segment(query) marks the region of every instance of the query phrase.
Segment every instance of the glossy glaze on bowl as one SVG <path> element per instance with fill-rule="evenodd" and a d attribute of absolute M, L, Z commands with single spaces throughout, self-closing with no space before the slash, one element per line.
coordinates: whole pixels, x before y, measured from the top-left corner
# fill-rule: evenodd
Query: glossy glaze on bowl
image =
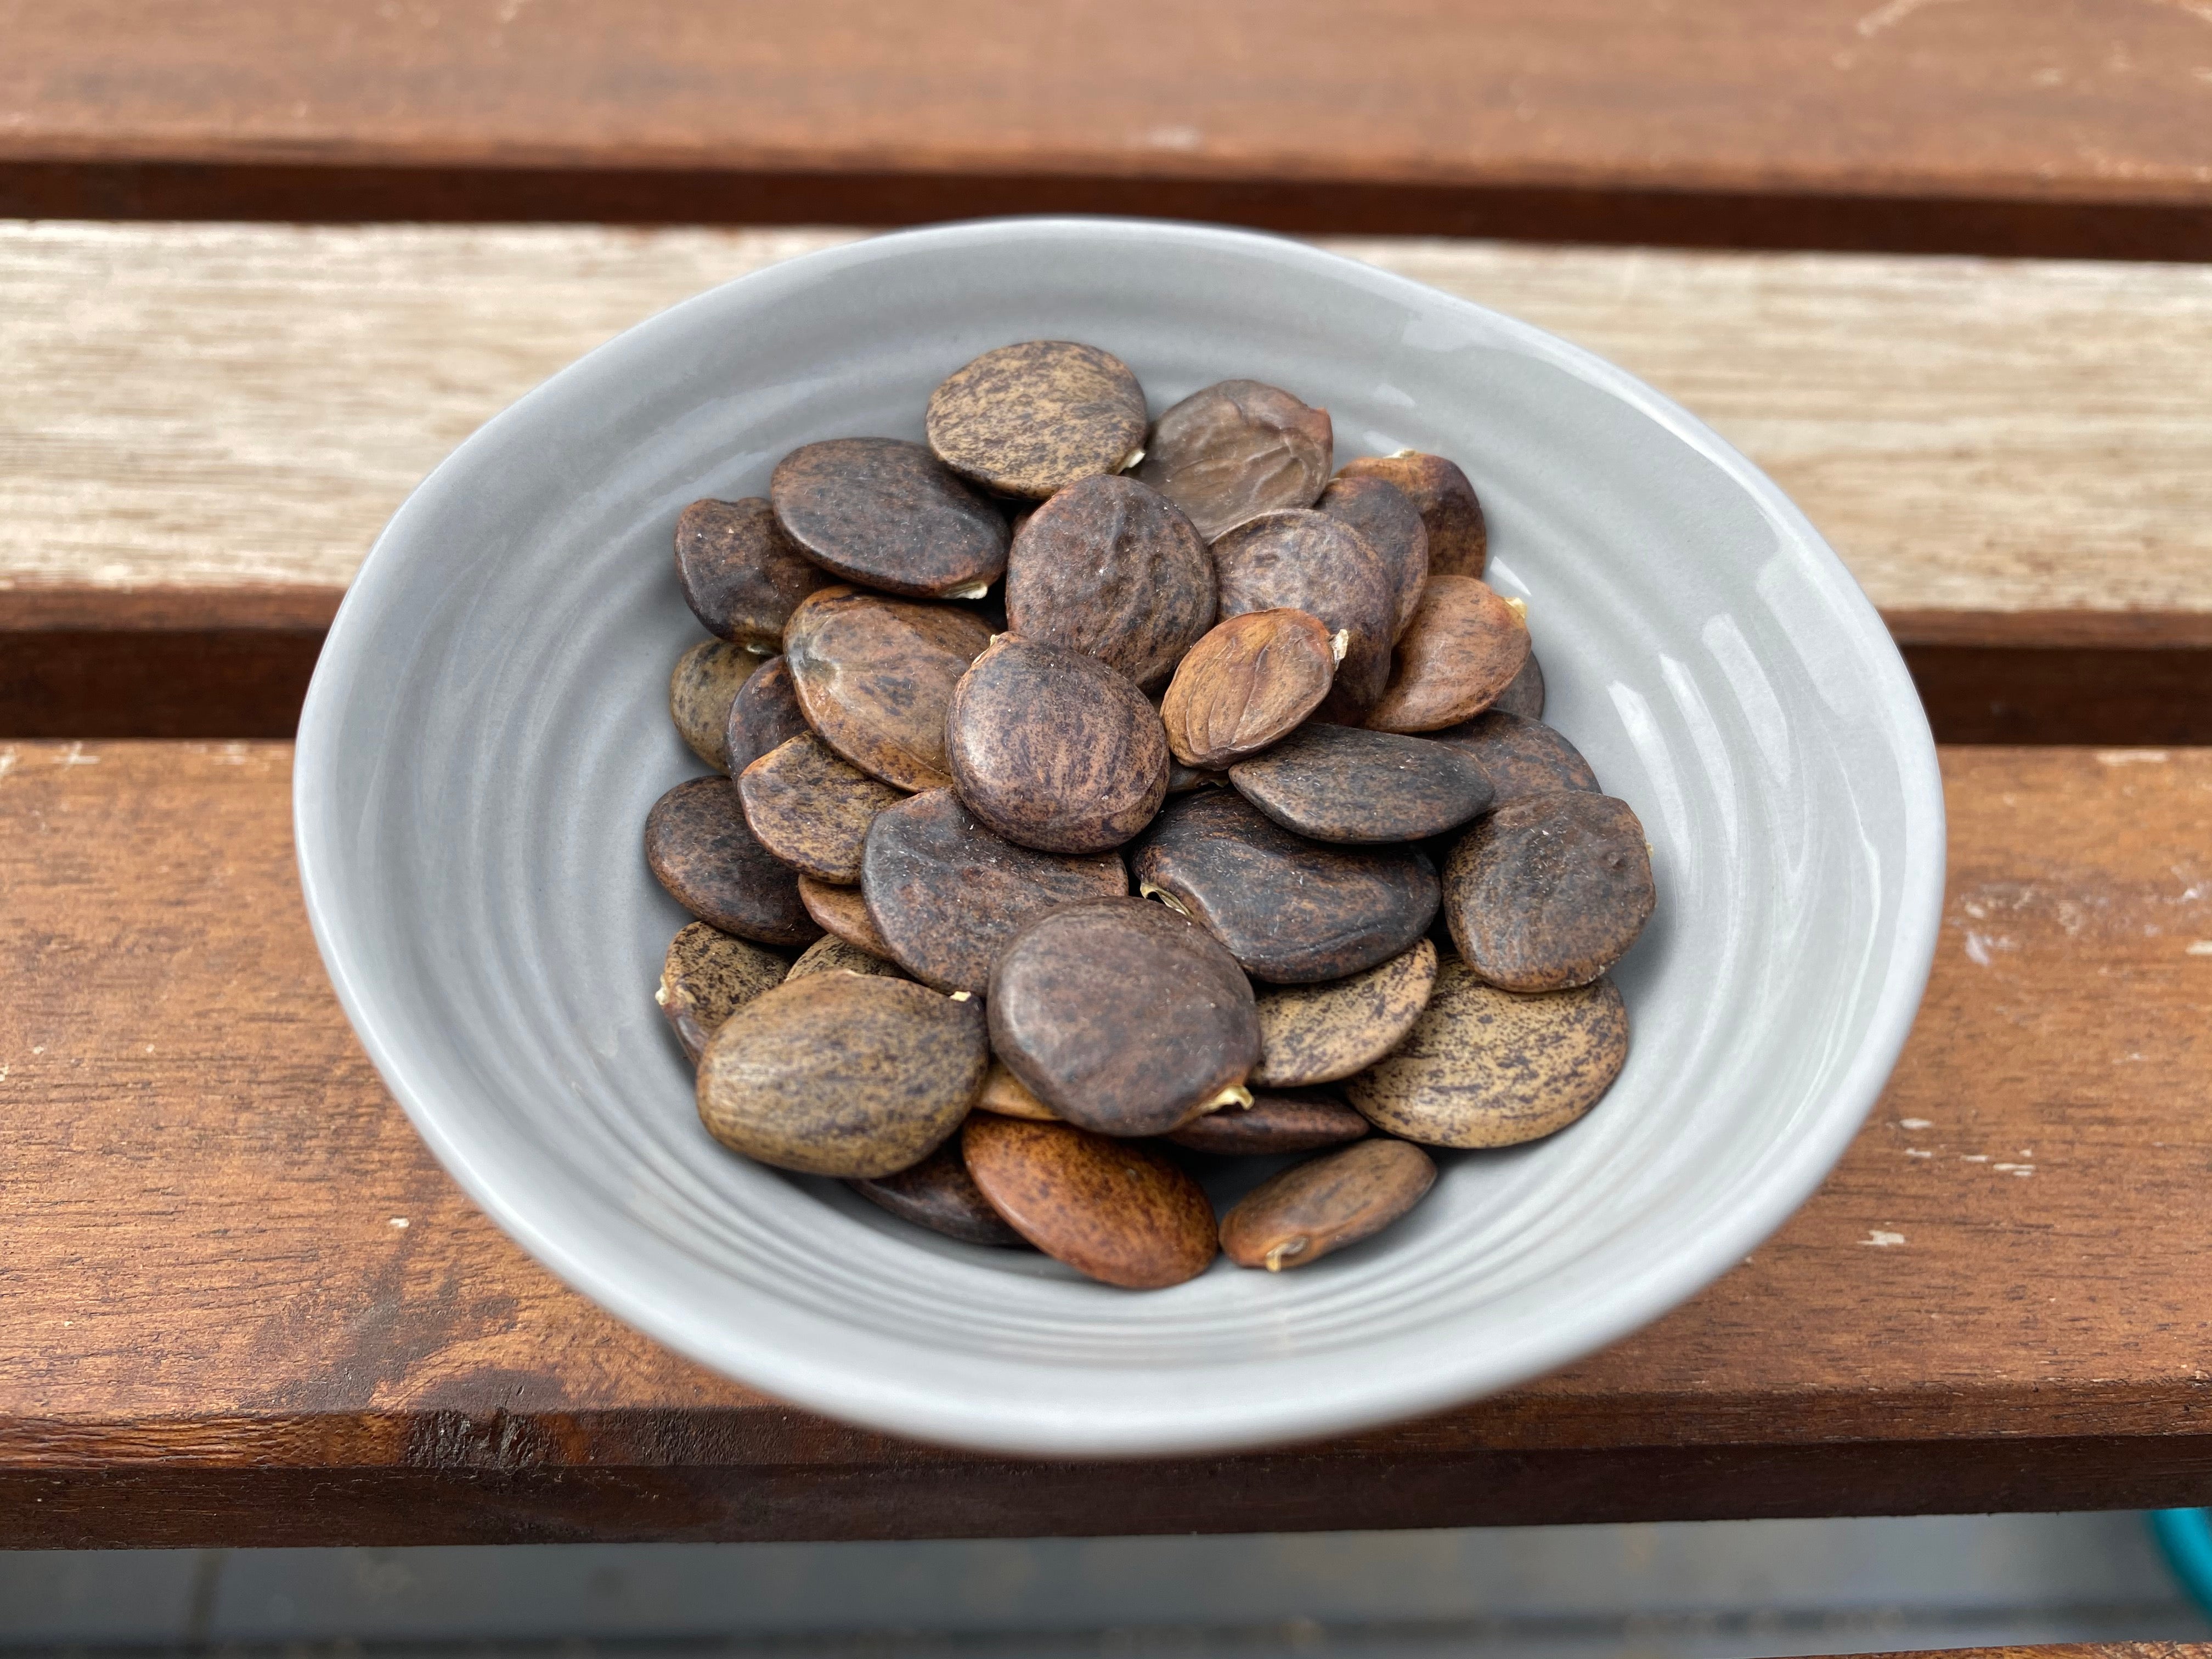
<path fill-rule="evenodd" d="M 303 882 L 325 961 L 371 1057 L 446 1167 L 535 1256 L 611 1310 L 700 1361 L 799 1404 L 890 1431 L 1022 1453 L 1134 1454 L 1238 1446 L 1353 1428 L 1464 1401 L 1562 1364 L 1657 1316 L 1735 1263 L 1803 1200 L 1849 1141 L 1895 1060 L 1925 979 L 1940 909 L 1943 821 L 1934 750 L 1911 685 L 1877 617 L 1832 554 L 1775 487 L 1701 424 L 1620 371 L 1547 334 L 1390 275 L 1274 238 L 1139 222 L 987 222 L 891 236 L 811 255 L 735 282 L 647 321 L 568 369 L 473 435 L 402 507 L 368 560 L 332 629 L 302 716 L 295 791 Z M 853 433 L 916 438 L 935 382 L 988 347 L 1036 337 L 1093 342 L 1132 365 L 1158 411 L 1217 378 L 1259 377 L 1332 410 L 1341 459 L 1413 446 L 1462 459 L 1483 492 L 1497 587 L 1527 600 L 1557 724 L 1648 826 L 1662 900 L 1653 923 L 1617 972 L 1635 1030 L 1626 1071 L 1589 1118 L 1541 1144 L 1443 1158 L 1437 1191 L 1396 1228 L 1304 1273 L 1259 1275 L 1225 1265 L 1164 1293 L 1111 1291 L 1042 1259 L 964 1246 L 906 1228 L 833 1186 L 793 1180 L 721 1152 L 697 1122 L 685 1064 L 651 1000 L 664 949 L 684 918 L 644 868 L 639 827 L 659 793 L 698 769 L 665 716 L 668 665 L 697 635 L 669 552 L 675 516 L 694 498 L 762 493 L 775 460 L 800 442 Z"/>

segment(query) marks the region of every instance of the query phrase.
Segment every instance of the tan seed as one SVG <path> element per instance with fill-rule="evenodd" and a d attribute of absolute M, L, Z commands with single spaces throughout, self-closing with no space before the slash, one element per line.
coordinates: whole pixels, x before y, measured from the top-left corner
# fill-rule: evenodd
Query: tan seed
<path fill-rule="evenodd" d="M 781 982 L 787 967 L 782 956 L 702 922 L 692 922 L 677 933 L 666 954 L 656 1000 L 688 1057 L 696 1064 L 708 1041 L 736 1009 Z"/>
<path fill-rule="evenodd" d="M 1361 974 L 1320 984 L 1270 988 L 1258 995 L 1261 1054 L 1250 1079 L 1255 1089 L 1297 1087 L 1338 1081 L 1377 1062 L 1401 1042 L 1427 1004 L 1437 974 L 1437 951 L 1431 940 L 1423 938 L 1401 955 Z"/>
<path fill-rule="evenodd" d="M 1039 1121 L 1058 1121 L 1058 1116 L 1007 1068 L 1003 1061 L 994 1057 L 976 1103 L 977 1109 L 1011 1117 Z"/>
<path fill-rule="evenodd" d="M 909 977 L 893 963 L 858 948 L 833 934 L 827 934 L 802 952 L 783 976 L 787 981 L 823 973 L 848 972 L 867 975 L 903 979 Z"/>
<path fill-rule="evenodd" d="M 1223 1252 L 1237 1266 L 1276 1271 L 1306 1266 L 1339 1249 L 1370 1237 L 1406 1214 L 1433 1186 L 1437 1173 L 1433 1160 L 1419 1148 L 1402 1140 L 1371 1139 L 1311 1160 L 1273 1176 L 1248 1194 L 1227 1212 L 1219 1225 Z"/>
<path fill-rule="evenodd" d="M 866 953 L 890 961 L 894 956 L 867 914 L 864 896 L 858 887 L 828 884 L 801 875 L 798 884 L 801 902 L 811 916 L 827 932 Z"/>
<path fill-rule="evenodd" d="M 714 639 L 690 646 L 679 658 L 671 676 L 669 695 L 672 717 L 686 744 L 699 758 L 720 770 L 728 770 L 727 727 L 732 706 L 761 659 L 738 647 Z"/>
<path fill-rule="evenodd" d="M 1246 612 L 1218 623 L 1182 658 L 1160 706 L 1170 750 L 1186 767 L 1218 769 L 1267 747 L 1293 731 L 1322 705 L 1334 679 L 1336 659 L 1330 629 L 1318 618 L 1302 610 L 1281 608 Z"/>
<path fill-rule="evenodd" d="M 926 425 L 930 447 L 952 470 L 1005 495 L 1041 500 L 1091 477 L 1118 471 L 1145 440 L 1146 410 L 1143 390 L 1125 363 L 1098 348 L 1066 341 L 1034 341 L 1001 347 L 977 357 L 939 383 L 929 399 Z"/>

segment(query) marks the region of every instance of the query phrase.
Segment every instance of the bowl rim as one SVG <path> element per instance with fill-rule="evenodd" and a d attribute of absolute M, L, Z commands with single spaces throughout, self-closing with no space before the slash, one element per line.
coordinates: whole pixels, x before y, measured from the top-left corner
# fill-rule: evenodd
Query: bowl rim
<path fill-rule="evenodd" d="M 617 1318 L 705 1368 L 814 1412 L 932 1442 L 1031 1456 L 1140 1456 L 1239 1449 L 1365 1429 L 1449 1408 L 1519 1384 L 1607 1346 L 1675 1308 L 1736 1265 L 1810 1198 L 1859 1131 L 1895 1066 L 1923 994 L 1940 934 L 1946 858 L 1943 787 L 1934 740 L 1916 690 L 1885 623 L 1840 558 L 1782 489 L 1705 422 L 1616 365 L 1543 329 L 1401 275 L 1292 238 L 1216 226 L 1151 219 L 1057 216 L 973 220 L 885 233 L 795 256 L 717 285 L 631 325 L 508 405 L 456 447 L 405 498 L 372 545 L 334 617 L 301 708 L 294 758 L 294 829 L 303 898 L 319 951 L 342 1008 L 377 1073 L 447 1173 L 532 1259 Z M 950 1389 L 889 1389 L 835 1357 L 756 1345 L 734 1359 L 728 1342 L 709 1347 L 684 1314 L 544 1228 L 446 1129 L 439 1101 L 416 1087 L 402 1044 L 387 1041 L 356 962 L 332 793 L 339 712 L 369 650 L 371 622 L 396 561 L 386 555 L 507 426 L 526 420 L 576 367 L 678 314 L 744 290 L 766 296 L 836 270 L 919 251 L 1025 242 L 1162 246 L 1266 259 L 1419 304 L 1472 313 L 1490 330 L 1638 410 L 1713 465 L 1810 556 L 1806 571 L 1843 622 L 1863 695 L 1898 765 L 1905 858 L 1895 927 L 1862 1044 L 1797 1140 L 1773 1155 L 1756 1190 L 1634 1280 L 1634 1293 L 1580 1306 L 1558 1334 L 1522 1346 L 1510 1368 L 1467 1347 L 1424 1380 L 1384 1377 L 1318 1398 L 1248 1398 L 1237 1419 L 1092 1427 L 1042 1408 L 1024 1413 L 1007 1401 L 960 1398 Z"/>

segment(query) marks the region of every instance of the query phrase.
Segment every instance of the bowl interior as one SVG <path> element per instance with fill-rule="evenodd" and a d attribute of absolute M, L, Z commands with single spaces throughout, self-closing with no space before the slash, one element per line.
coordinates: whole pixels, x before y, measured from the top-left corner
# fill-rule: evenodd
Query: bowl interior
<path fill-rule="evenodd" d="M 1846 1143 L 1892 1065 L 1926 974 L 1941 888 L 1942 805 L 1925 722 L 1887 634 L 1839 563 L 1774 488 L 1717 438 L 1625 374 L 1535 330 L 1353 263 L 1273 239 L 1180 227 L 1060 220 L 955 227 L 833 249 L 737 282 L 655 318 L 566 370 L 466 442 L 400 511 L 369 558 L 332 632 L 301 724 L 297 790 L 302 872 L 325 958 L 369 1054 L 441 1158 L 526 1249 L 616 1312 L 704 1363 L 799 1403 L 891 1430 L 1023 1452 L 1130 1453 L 1225 1446 L 1346 1428 L 1442 1405 L 1533 1376 L 1651 1318 L 1731 1264 L 1800 1203 Z M 1340 459 L 1413 446 L 1461 460 L 1489 513 L 1494 586 L 1526 599 L 1556 723 L 1648 827 L 1661 904 L 1617 974 L 1635 1033 L 1625 1073 L 1585 1121 L 1540 1144 L 1447 1158 L 1437 1192 L 1395 1229 L 1307 1270 L 1267 1276 L 1222 1265 L 1174 1291 L 1133 1296 L 1089 1283 L 1043 1258 L 968 1248 L 900 1224 L 830 1182 L 793 1181 L 721 1152 L 697 1123 L 686 1066 L 652 1001 L 663 950 L 685 918 L 645 869 L 639 832 L 652 801 L 699 767 L 669 726 L 665 684 L 674 657 L 702 635 L 679 598 L 669 551 L 675 516 L 693 498 L 763 493 L 775 460 L 799 442 L 853 433 L 919 438 L 926 397 L 943 374 L 991 345 L 1043 336 L 1096 343 L 1132 365 L 1155 410 L 1221 377 L 1267 380 L 1333 411 Z"/>

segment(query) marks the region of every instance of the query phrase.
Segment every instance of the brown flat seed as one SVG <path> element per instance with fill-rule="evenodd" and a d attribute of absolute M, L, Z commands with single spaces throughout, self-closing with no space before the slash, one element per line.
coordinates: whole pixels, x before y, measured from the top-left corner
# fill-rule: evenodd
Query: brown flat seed
<path fill-rule="evenodd" d="M 1318 617 L 1331 634 L 1346 633 L 1346 650 L 1336 668 L 1330 706 L 1364 711 L 1381 696 L 1390 674 L 1395 592 L 1379 557 L 1355 529 L 1322 513 L 1299 510 L 1273 512 L 1249 520 L 1213 543 L 1222 617 L 1279 608 L 1303 610 Z"/>
<path fill-rule="evenodd" d="M 1529 636 L 1523 617 L 1486 584 L 1472 576 L 1434 575 L 1397 649 L 1395 667 L 1386 690 L 1368 713 L 1368 725 L 1385 731 L 1424 732 L 1456 724 L 1484 710 L 1510 685 L 1528 657 Z"/>
<path fill-rule="evenodd" d="M 933 599 L 988 585 L 1003 574 L 1009 539 L 1006 523 L 995 507 L 946 470 L 925 447 L 883 438 L 849 438 L 809 444 L 784 457 L 773 473 L 769 492 L 777 520 L 789 538 L 813 562 L 848 580 L 906 595 Z"/>
<path fill-rule="evenodd" d="M 1404 634 L 1425 590 L 1429 572 L 1427 533 L 1418 508 L 1403 491 L 1385 478 L 1362 476 L 1340 477 L 1327 485 L 1316 504 L 1317 510 L 1346 523 L 1360 533 L 1381 559 L 1392 584 L 1395 599 L 1393 641 Z"/>
<path fill-rule="evenodd" d="M 949 1141 L 912 1168 L 872 1180 L 856 1180 L 847 1182 L 853 1190 L 889 1212 L 915 1224 L 962 1242 L 995 1248 L 1026 1248 L 1026 1242 L 994 1210 L 968 1173 L 957 1139 Z"/>
<path fill-rule="evenodd" d="M 675 556 L 683 596 L 702 625 L 720 638 L 765 653 L 779 651 L 784 625 L 793 607 L 829 579 L 784 535 L 768 499 L 755 497 L 732 501 L 708 499 L 693 502 L 678 518 L 675 536 Z"/>
<path fill-rule="evenodd" d="M 820 931 L 799 902 L 794 872 L 759 845 L 745 822 L 735 783 L 725 777 L 686 781 L 665 793 L 648 814 L 644 836 L 646 857 L 656 878 L 686 911 L 723 931 L 769 945 L 798 948 L 813 941 Z"/>
<path fill-rule="evenodd" d="M 831 883 L 858 884 L 866 833 L 875 815 L 904 798 L 903 793 L 854 767 L 809 732 L 793 738 L 748 766 L 737 780 L 746 817 L 756 836 L 769 851 L 805 875 Z"/>
<path fill-rule="evenodd" d="M 1010 940 L 993 968 L 988 994 L 991 1046 L 1012 1073 L 1062 1119 L 1103 1133 L 1127 1136 L 1162 1133 L 1180 1127 L 1243 1082 L 1257 1056 L 1259 1036 L 1253 990 L 1235 960 L 1204 929 L 1163 906 L 1121 896 L 1055 909 L 1028 923 Z"/>
<path fill-rule="evenodd" d="M 977 1109 L 1014 1118 L 1043 1121 L 1059 1121 L 1056 1114 L 1023 1084 L 1001 1061 L 994 1057 L 976 1103 Z"/>
<path fill-rule="evenodd" d="M 1342 468 L 1340 476 L 1379 477 L 1393 483 L 1407 494 L 1419 512 L 1428 535 L 1428 559 L 1431 572 L 1480 577 L 1486 566 L 1486 527 L 1480 501 L 1466 474 L 1455 464 L 1438 456 L 1408 451 L 1389 457 L 1357 459 Z"/>
<path fill-rule="evenodd" d="M 1457 958 L 1444 960 L 1429 1006 L 1397 1052 L 1345 1085 L 1352 1104 L 1386 1133 L 1433 1146 L 1480 1149 L 1515 1145 L 1548 1135 L 1582 1116 L 1606 1092 L 1626 1060 L 1629 1036 L 1628 1019 L 1620 994 L 1607 979 L 1568 991 L 1525 996 L 1486 985 Z"/>
<path fill-rule="evenodd" d="M 1265 748 L 1291 732 L 1319 708 L 1334 682 L 1336 663 L 1330 630 L 1320 619 L 1300 609 L 1269 609 L 1247 612 L 1222 621 L 1197 641 L 1176 670 L 1160 708 L 1167 740 L 1176 760 L 1194 768 L 1217 769 Z"/>
<path fill-rule="evenodd" d="M 904 979 L 908 977 L 895 963 L 862 950 L 832 934 L 819 939 L 805 949 L 782 977 L 790 981 L 821 973 L 848 972 L 866 975 Z"/>
<path fill-rule="evenodd" d="M 741 648 L 715 639 L 693 645 L 680 656 L 669 680 L 671 715 L 688 746 L 702 760 L 721 770 L 728 769 L 727 728 L 732 704 L 760 659 Z"/>
<path fill-rule="evenodd" d="M 1517 992 L 1548 991 L 1586 984 L 1596 979 L 1633 944 L 1654 909 L 1655 892 L 1645 833 L 1633 810 L 1616 798 L 1582 791 L 1530 795 L 1507 804 L 1476 825 L 1452 851 L 1443 869 L 1443 912 L 1455 944 L 1469 966 L 1486 981 Z"/>
<path fill-rule="evenodd" d="M 991 639 L 983 623 L 959 609 L 884 599 L 834 586 L 812 594 L 794 611 L 786 633 L 786 656 L 806 721 L 823 740 L 860 769 L 904 789 L 917 791 L 951 784 L 945 756 L 945 714 L 955 684 Z"/>
<path fill-rule="evenodd" d="M 801 901 L 810 915 L 828 933 L 862 951 L 887 961 L 893 956 L 867 914 L 862 891 L 856 886 L 828 884 L 801 875 L 798 884 Z"/>
<path fill-rule="evenodd" d="M 959 1128 L 982 1079 L 988 1060 L 982 1012 L 972 1000 L 956 1000 L 906 980 L 828 972 L 787 981 L 739 1009 L 709 1042 L 699 1066 L 697 1098 L 702 1121 L 721 1144 L 763 1163 L 805 1173 L 854 1178 L 879 1177 L 917 1164 Z"/>
<path fill-rule="evenodd" d="M 1389 962 L 1349 978 L 1311 985 L 1270 988 L 1257 997 L 1261 1054 L 1249 1081 L 1255 1089 L 1297 1087 L 1340 1080 L 1375 1063 L 1397 1048 L 1426 1006 L 1438 971 L 1436 945 L 1425 938 Z"/>
<path fill-rule="evenodd" d="M 1541 719 L 1546 703 L 1546 688 L 1543 672 L 1533 650 L 1513 680 L 1492 704 L 1492 708 L 1533 720 Z"/>
<path fill-rule="evenodd" d="M 778 654 L 762 661 L 739 690 L 731 707 L 726 738 L 731 771 L 733 775 L 785 741 L 810 729 L 798 700 L 787 658 Z"/>
<path fill-rule="evenodd" d="M 893 958 L 917 978 L 945 990 L 984 991 L 1000 948 L 1027 921 L 1055 906 L 1127 892 L 1128 875 L 1118 853 L 1066 858 L 1010 844 L 981 825 L 949 788 L 920 793 L 878 815 L 870 830 L 863 857 L 862 890 L 867 912 Z"/>
<path fill-rule="evenodd" d="M 1218 1251 L 1212 1208 L 1194 1179 L 1165 1158 L 1146 1147 L 1086 1132 L 1070 1124 L 1028 1122 L 980 1113 L 971 1115 L 963 1133 L 963 1151 L 969 1174 L 994 1208 L 1036 1247 L 1093 1279 L 1127 1289 L 1160 1289 L 1185 1281 L 1203 1272 Z"/>
<path fill-rule="evenodd" d="M 1223 1109 L 1206 1115 L 1168 1135 L 1168 1139 L 1192 1150 L 1223 1156 L 1260 1156 L 1292 1153 L 1346 1144 L 1364 1138 L 1370 1127 L 1365 1119 L 1335 1096 L 1318 1093 L 1260 1093 L 1248 1107 Z"/>
<path fill-rule="evenodd" d="M 1425 734 L 1431 741 L 1449 744 L 1475 759 L 1491 781 L 1495 805 L 1532 794 L 1566 791 L 1601 793 L 1600 783 L 1585 760 L 1565 736 L 1533 718 L 1523 718 L 1495 707 L 1470 720 Z"/>
<path fill-rule="evenodd" d="M 1231 766 L 1229 775 L 1235 788 L 1279 824 L 1318 841 L 1363 843 L 1413 841 L 1443 833 L 1473 818 L 1490 806 L 1493 793 L 1480 765 L 1460 750 L 1416 737 L 1319 723 L 1303 727 L 1268 750 Z"/>
<path fill-rule="evenodd" d="M 1276 1271 L 1308 1265 L 1333 1251 L 1370 1237 L 1408 1212 L 1433 1186 L 1437 1172 L 1431 1157 L 1404 1140 L 1374 1139 L 1310 1161 L 1275 1176 L 1246 1195 L 1223 1217 L 1219 1231 L 1223 1252 L 1237 1266 Z"/>
<path fill-rule="evenodd" d="M 1003 495 L 1037 500 L 1090 477 L 1119 471 L 1144 443 L 1146 420 L 1145 395 L 1134 375 L 1118 358 L 1094 347 L 1063 341 L 1034 341 L 1001 347 L 976 358 L 940 382 L 929 399 L 926 425 L 930 447 L 948 467 Z"/>
<path fill-rule="evenodd" d="M 1088 651 L 1146 689 L 1163 682 L 1213 621 L 1216 604 L 1214 568 L 1206 547 L 1180 508 L 1133 477 L 1091 477 L 1060 491 L 1035 510 L 1015 537 L 1009 556 L 1005 592 L 1006 614 L 1012 629 L 1024 637 Z"/>
<path fill-rule="evenodd" d="M 679 931 L 669 946 L 655 999 L 688 1057 L 696 1064 L 708 1039 L 737 1008 L 781 982 L 787 968 L 784 957 L 756 945 L 696 921 Z"/>
<path fill-rule="evenodd" d="M 963 801 L 981 822 L 1006 841 L 1049 852 L 1078 854 L 1105 851 L 1128 841 L 1152 820 L 1164 797 L 1169 756 L 1160 717 L 1134 684 L 1100 659 L 1079 650 L 1005 634 L 977 657 L 952 691 L 945 739 L 950 769 Z"/>
<path fill-rule="evenodd" d="M 1437 907 L 1438 881 L 1428 860 L 1413 849 L 1326 847 L 1286 831 L 1231 792 L 1201 791 L 1171 799 L 1133 854 L 1131 866 L 1145 891 L 1163 891 L 1215 935 L 1254 977 L 1279 983 L 1310 983 L 1345 978 L 1398 956 L 1424 935 Z"/>
<path fill-rule="evenodd" d="M 1310 507 L 1326 483 L 1334 445 L 1332 424 L 1326 410 L 1310 408 L 1286 392 L 1257 381 L 1237 380 L 1206 387 L 1169 409 L 1154 426 L 1138 477 L 1178 504 L 1209 543 L 1243 520 L 1273 508 Z"/>

